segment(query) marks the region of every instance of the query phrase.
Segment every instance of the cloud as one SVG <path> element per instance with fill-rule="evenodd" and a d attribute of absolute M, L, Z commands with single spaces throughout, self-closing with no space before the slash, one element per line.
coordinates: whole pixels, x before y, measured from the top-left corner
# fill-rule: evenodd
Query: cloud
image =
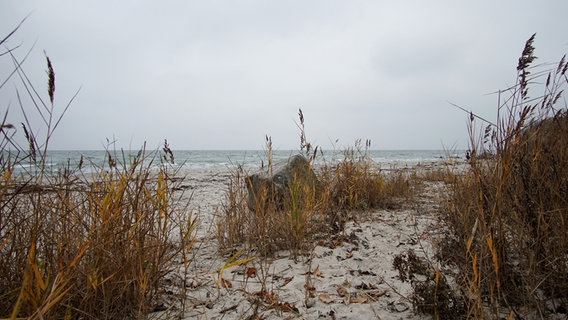
<path fill-rule="evenodd" d="M 18 52 L 20 58 L 37 38 L 37 44 L 24 68 L 41 89 L 45 81 L 43 49 L 50 55 L 56 70 L 58 104 L 64 104 L 81 85 L 82 91 L 54 137 L 53 147 L 64 149 L 99 149 L 107 137 L 115 136 L 123 146 L 161 143 L 165 137 L 178 149 L 257 149 L 263 146 L 264 134 L 270 134 L 277 148 L 296 148 L 298 144 L 296 121 L 298 108 L 304 109 L 309 137 L 327 148 L 337 139 L 348 145 L 358 138 L 374 140 L 376 148 L 440 148 L 443 143 L 467 148 L 465 115 L 450 106 L 448 100 L 494 117 L 495 97 L 483 95 L 514 83 L 516 61 L 527 38 L 537 31 L 536 52 L 542 62 L 557 60 L 566 51 L 565 20 L 562 14 L 568 7 L 564 1 L 553 1 L 544 6 L 525 1 L 459 3 L 454 1 L 425 2 L 343 1 L 198 1 L 130 2 L 92 1 L 74 2 L 63 0 L 48 4 L 40 1 L 23 2 L 8 0 L 0 14 L 0 30 L 9 30 L 27 14 L 34 11 L 9 45 L 25 44 Z M 0 90 L 0 101 L 14 101 L 13 85 Z M 2 70 L 10 70 L 10 63 L 0 58 Z"/>

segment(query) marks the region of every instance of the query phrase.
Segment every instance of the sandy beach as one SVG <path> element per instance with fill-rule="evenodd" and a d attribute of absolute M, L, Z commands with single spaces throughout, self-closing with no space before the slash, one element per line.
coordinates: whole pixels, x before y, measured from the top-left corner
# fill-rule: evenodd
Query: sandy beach
<path fill-rule="evenodd" d="M 199 220 L 196 242 L 192 253 L 194 256 L 186 283 L 188 289 L 184 319 L 247 319 L 256 314 L 262 319 L 427 319 L 431 317 L 415 313 L 411 302 L 412 288 L 408 282 L 402 282 L 393 266 L 394 257 L 411 249 L 420 257 L 433 257 L 432 243 L 440 231 L 436 215 L 439 206 L 435 200 L 443 190 L 443 184 L 430 182 L 413 203 L 405 203 L 400 210 L 380 210 L 361 214 L 357 221 L 350 220 L 346 225 L 345 232 L 330 241 L 317 246 L 309 254 L 295 259 L 286 251 L 279 252 L 273 257 L 265 259 L 257 258 L 245 264 L 223 269 L 222 278 L 226 280 L 220 283 L 219 272 L 231 256 L 219 255 L 214 218 L 221 210 L 230 174 L 229 169 L 193 170 L 182 172 L 186 177 L 183 183 L 184 195 L 180 202 L 191 200 L 190 207 Z M 436 168 L 445 165 L 441 162 L 425 164 L 401 164 L 415 170 Z"/>

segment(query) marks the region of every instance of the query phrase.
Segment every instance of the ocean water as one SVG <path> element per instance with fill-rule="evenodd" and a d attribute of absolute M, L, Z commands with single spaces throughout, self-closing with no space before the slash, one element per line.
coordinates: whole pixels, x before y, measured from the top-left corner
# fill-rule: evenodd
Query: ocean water
<path fill-rule="evenodd" d="M 240 165 L 247 168 L 257 168 L 266 163 L 266 150 L 230 150 L 226 151 L 216 150 L 178 150 L 173 152 L 174 156 L 174 165 L 189 169 L 220 169 Z M 379 164 L 431 162 L 450 157 L 464 158 L 465 151 L 424 150 L 369 150 L 366 154 L 367 158 Z M 87 172 L 102 167 L 108 168 L 107 151 L 101 150 L 91 151 L 52 151 L 48 152 L 46 164 L 48 168 L 55 171 L 67 167 L 71 169 L 77 169 L 82 158 L 82 170 Z M 317 159 L 320 163 L 332 163 L 343 159 L 344 151 L 325 150 Z M 110 151 L 111 156 L 116 159 L 119 164 L 124 163 L 128 164 L 130 159 L 139 152 L 118 151 L 116 152 Z M 299 152 L 292 150 L 276 150 L 271 153 L 274 162 L 285 159 Z M 147 161 L 152 161 L 152 165 L 157 166 L 162 164 L 163 151 L 153 152 L 146 152 Z M 33 172 L 33 167 L 28 161 L 22 161 L 19 169 L 28 172 Z M 355 153 L 356 157 L 362 155 Z"/>

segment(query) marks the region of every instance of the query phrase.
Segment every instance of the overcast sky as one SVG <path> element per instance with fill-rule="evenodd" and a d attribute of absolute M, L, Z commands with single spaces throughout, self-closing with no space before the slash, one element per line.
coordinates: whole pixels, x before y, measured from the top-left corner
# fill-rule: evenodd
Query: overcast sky
<path fill-rule="evenodd" d="M 80 92 L 51 141 L 52 149 L 102 149 L 108 138 L 117 140 L 118 147 L 137 149 L 147 140 L 150 149 L 159 147 L 165 138 L 173 149 L 262 149 L 265 135 L 271 135 L 275 149 L 296 149 L 299 145 L 297 123 L 299 107 L 304 111 L 308 140 L 325 148 L 352 146 L 356 139 L 371 139 L 373 149 L 418 149 L 467 148 L 467 115 L 450 105 L 448 100 L 489 118 L 495 118 L 497 96 L 487 94 L 515 83 L 517 61 L 528 38 L 536 31 L 535 50 L 539 63 L 556 62 L 568 51 L 568 1 L 375 1 L 271 1 L 265 0 L 233 1 L 39 1 L 1 0 L 0 5 L 0 38 L 4 37 L 29 13 L 28 19 L 6 45 L 11 48 L 21 45 L 14 54 L 21 59 L 35 42 L 35 47 L 23 67 L 38 89 L 45 93 L 47 82 L 44 49 L 52 61 L 56 75 L 56 110 L 61 110 L 80 87 Z M 14 77 L 0 90 L 0 111 L 9 109 L 9 120 L 14 123 L 22 122 L 15 91 L 25 94 L 18 78 Z M 4 81 L 13 67 L 8 55 L 0 56 L 0 82 Z M 28 112 L 40 128 L 33 108 Z"/>

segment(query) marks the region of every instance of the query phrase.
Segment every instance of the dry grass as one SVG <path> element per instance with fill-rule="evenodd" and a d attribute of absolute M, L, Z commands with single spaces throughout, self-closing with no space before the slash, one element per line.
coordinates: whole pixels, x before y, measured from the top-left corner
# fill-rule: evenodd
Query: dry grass
<path fill-rule="evenodd" d="M 280 250 L 290 250 L 295 257 L 307 253 L 317 245 L 330 240 L 335 236 L 340 235 L 344 224 L 349 217 L 377 208 L 395 208 L 413 196 L 418 180 L 410 174 L 400 171 L 389 175 L 374 167 L 367 154 L 370 144 L 368 140 L 363 148 L 359 140 L 353 148 L 345 150 L 343 159 L 334 163 L 312 166 L 319 182 L 317 188 L 294 181 L 290 187 L 290 194 L 282 209 L 276 203 L 276 199 L 270 199 L 268 189 L 256 195 L 256 207 L 251 210 L 247 204 L 248 193 L 246 187 L 250 173 L 238 166 L 234 169 L 226 195 L 224 206 L 217 223 L 218 238 L 221 250 L 231 252 L 240 247 L 244 246 L 253 254 L 265 256 Z M 323 153 L 307 143 L 304 127 L 304 118 L 300 109 L 300 140 L 301 151 L 313 165 Z M 262 170 L 270 171 L 272 163 L 271 154 L 271 139 L 267 137 L 266 153 L 268 166 Z"/>
<path fill-rule="evenodd" d="M 269 188 L 261 188 L 259 192 L 255 193 L 255 208 L 249 208 L 247 186 L 250 174 L 238 165 L 233 171 L 224 203 L 224 207 L 217 222 L 218 238 L 221 250 L 232 250 L 244 244 L 249 251 L 253 251 L 263 256 L 269 255 L 279 250 L 290 250 L 295 255 L 308 249 L 309 242 L 305 240 L 326 231 L 325 220 L 322 209 L 323 203 L 317 200 L 316 191 L 310 186 L 293 181 L 290 186 L 290 197 L 287 197 L 283 203 L 278 199 L 273 198 Z M 268 157 L 267 162 L 271 166 L 272 160 L 269 156 L 271 148 L 268 137 L 267 152 Z M 263 170 L 272 170 L 268 167 Z"/>
<path fill-rule="evenodd" d="M 408 201 L 415 195 L 418 180 L 414 172 L 397 169 L 392 170 L 387 173 L 377 168 L 368 155 L 371 143 L 368 139 L 363 149 L 360 141 L 356 142 L 354 147 L 345 150 L 343 159 L 334 164 L 324 165 L 320 175 L 324 185 L 329 187 L 331 206 L 339 210 L 354 210 L 365 211 L 369 209 L 382 208 L 393 209 L 399 207 L 403 202 Z"/>
<path fill-rule="evenodd" d="M 394 264 L 402 279 L 412 281 L 415 292 L 413 300 L 418 311 L 432 314 L 436 318 L 546 318 L 552 313 L 564 313 L 568 306 L 568 111 L 560 96 L 568 83 L 568 64 L 564 58 L 551 70 L 539 71 L 530 66 L 534 61 L 533 35 L 527 42 L 518 66 L 518 81 L 516 85 L 499 93 L 497 120 L 476 132 L 475 121 L 484 120 L 470 112 L 471 157 L 468 169 L 458 174 L 448 168 L 422 171 L 380 171 L 369 159 L 370 141 L 357 143 L 343 152 L 343 158 L 333 162 L 318 161 L 324 154 L 309 143 L 305 133 L 303 112 L 299 113 L 300 151 L 309 161 L 319 181 L 315 188 L 295 179 L 289 186 L 289 194 L 282 203 L 266 189 L 256 194 L 255 208 L 249 208 L 247 186 L 250 174 L 241 166 L 234 167 L 221 211 L 217 220 L 217 235 L 221 252 L 230 254 L 227 262 L 219 271 L 218 286 L 228 285 L 222 275 L 225 268 L 250 262 L 253 256 L 268 256 L 286 249 L 296 258 L 301 258 L 316 246 L 341 236 L 347 219 L 362 219 L 370 209 L 396 209 L 413 200 L 424 181 L 444 183 L 450 187 L 442 216 L 447 231 L 438 248 L 439 263 L 420 261 L 410 251 L 395 258 Z M 195 223 L 185 206 L 175 203 L 173 191 L 180 182 L 156 154 L 141 150 L 136 156 L 107 151 L 106 161 L 90 173 L 68 167 L 54 173 L 46 168 L 46 158 L 50 139 L 71 103 L 58 112 L 55 106 L 55 74 L 52 62 L 46 55 L 48 80 L 48 99 L 44 100 L 33 87 L 11 49 L 0 56 L 10 57 L 15 64 L 11 76 L 18 76 L 29 98 L 27 102 L 18 94 L 20 108 L 24 116 L 21 135 L 5 114 L 0 127 L 0 318 L 60 319 L 83 318 L 145 318 L 150 312 L 167 308 L 164 289 L 167 285 L 177 291 L 168 298 L 176 301 L 181 315 L 185 301 L 185 279 L 174 279 L 175 262 L 181 260 L 186 274 L 191 263 L 190 252 L 194 239 Z M 265 305 L 288 307 L 277 303 L 277 296 L 263 285 L 256 308 Z M 272 140 L 266 137 L 266 171 L 272 171 Z M 541 79 L 543 92 L 538 98 L 529 98 L 529 88 Z M 44 131 L 42 135 L 28 116 L 29 109 L 36 112 Z M 444 270 L 445 266 L 457 270 L 456 289 Z M 164 147 L 165 161 L 173 161 L 173 155 L 166 140 Z M 261 263 L 254 271 L 268 276 Z M 415 274 L 420 274 L 426 281 L 413 281 Z M 33 165 L 21 172 L 24 163 Z"/>
<path fill-rule="evenodd" d="M 471 114 L 470 132 L 472 156 L 469 170 L 452 184 L 444 218 L 450 230 L 441 250 L 441 257 L 460 270 L 461 296 L 468 308 L 468 317 L 480 318 L 515 317 L 523 318 L 527 316 L 545 318 L 551 313 L 562 312 L 568 305 L 568 116 L 565 103 L 560 98 L 567 85 L 566 71 L 568 66 L 564 58 L 553 69 L 542 72 L 530 67 L 533 60 L 533 36 L 527 42 L 522 56 L 519 60 L 517 85 L 499 93 L 499 104 L 497 122 L 488 125 L 478 136 L 474 129 L 475 114 Z M 538 83 L 542 79 L 544 93 L 536 98 L 529 98 L 529 87 Z"/>
<path fill-rule="evenodd" d="M 43 99 L 28 79 L 19 61 L 9 49 L 6 54 L 14 61 L 14 74 L 19 77 L 28 94 L 28 100 L 18 94 L 20 107 L 25 120 L 22 125 L 26 148 L 22 147 L 15 126 L 8 122 L 6 113 L 1 125 L 0 150 L 0 318 L 58 319 L 145 318 L 149 312 L 166 309 L 164 288 L 168 280 L 173 292 L 168 299 L 178 301 L 183 310 L 185 287 L 173 280 L 174 262 L 181 256 L 186 267 L 190 264 L 187 253 L 191 248 L 195 225 L 183 208 L 173 206 L 174 173 L 164 164 L 155 169 L 156 154 L 148 153 L 143 149 L 136 155 L 127 156 L 123 153 L 107 152 L 106 162 L 89 173 L 68 166 L 56 172 L 48 171 L 46 164 L 49 141 L 70 103 L 58 115 L 55 100 L 55 74 L 51 60 L 46 56 L 48 68 L 48 103 Z M 31 122 L 32 117 L 39 119 L 44 133 Z M 38 114 L 30 117 L 30 109 Z"/>
<path fill-rule="evenodd" d="M 160 290 L 164 285 L 163 281 L 173 272 L 174 260 L 183 248 L 181 244 L 187 242 L 192 227 L 181 226 L 185 231 L 186 241 L 176 242 L 172 240 L 181 220 L 180 213 L 171 208 L 171 196 L 167 170 L 153 174 L 142 158 L 136 158 L 128 167 L 112 168 L 107 172 L 104 167 L 92 177 L 85 179 L 72 174 L 46 175 L 42 181 L 37 181 L 35 175 L 23 184 L 5 174 L 2 183 L 4 187 L 0 199 L 2 207 L 1 233 L 0 290 L 3 294 L 0 310 L 11 310 L 13 316 L 39 318 L 87 317 L 92 318 L 121 318 L 129 316 L 139 318 L 160 307 Z"/>

